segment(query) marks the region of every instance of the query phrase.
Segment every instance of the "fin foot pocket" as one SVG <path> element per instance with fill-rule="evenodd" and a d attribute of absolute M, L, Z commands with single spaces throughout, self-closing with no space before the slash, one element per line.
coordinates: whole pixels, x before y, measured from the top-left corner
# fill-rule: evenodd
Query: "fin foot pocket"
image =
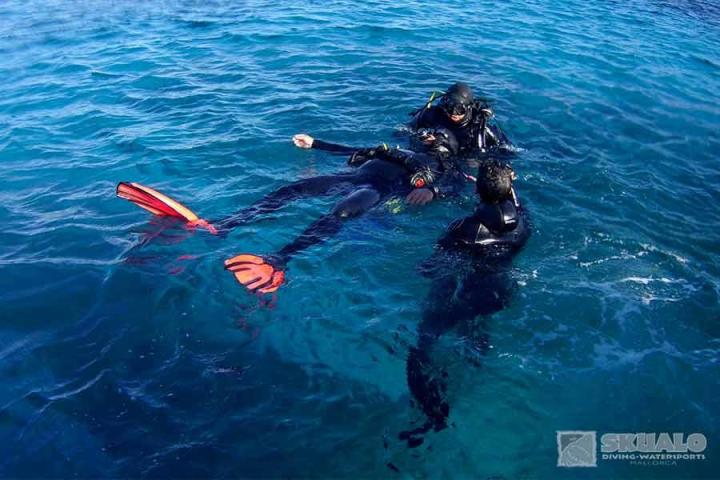
<path fill-rule="evenodd" d="M 283 271 L 267 262 L 263 257 L 250 254 L 241 254 L 225 261 L 225 269 L 231 271 L 234 275 L 237 281 L 252 292 L 256 291 L 260 293 L 271 293 L 277 291 L 284 282 L 285 275 Z"/>

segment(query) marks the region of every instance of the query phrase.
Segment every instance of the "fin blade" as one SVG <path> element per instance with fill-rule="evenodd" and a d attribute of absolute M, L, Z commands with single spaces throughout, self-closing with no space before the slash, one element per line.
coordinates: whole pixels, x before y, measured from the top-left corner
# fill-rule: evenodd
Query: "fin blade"
<path fill-rule="evenodd" d="M 207 221 L 198 217 L 195 213 L 180 203 L 169 197 L 149 187 L 133 182 L 119 182 L 116 188 L 116 195 L 120 198 L 127 200 L 148 211 L 157 216 L 166 216 L 184 220 L 192 228 L 204 228 L 214 235 L 218 233 L 217 229 Z"/>
<path fill-rule="evenodd" d="M 160 216 L 168 216 L 182 219 L 188 222 L 194 222 L 198 220 L 197 215 L 186 207 L 178 202 L 153 189 L 134 182 L 121 182 L 117 185 L 116 192 L 117 196 L 127 200 Z"/>
<path fill-rule="evenodd" d="M 149 187 L 133 182 L 131 185 L 137 189 L 145 193 L 168 207 L 174 214 L 173 216 L 177 216 L 184 219 L 189 222 L 197 221 L 199 218 L 196 214 L 182 204 L 167 196 Z"/>
<path fill-rule="evenodd" d="M 233 273 L 237 281 L 251 292 L 256 291 L 260 293 L 271 293 L 277 291 L 284 282 L 285 274 L 274 266 L 266 262 L 263 257 L 250 254 L 241 254 L 224 261 L 225 268 Z"/>
<path fill-rule="evenodd" d="M 272 293 L 278 290 L 284 282 L 285 274 L 281 271 L 276 271 L 273 275 L 272 279 L 270 284 L 258 290 L 261 293 Z"/>
<path fill-rule="evenodd" d="M 259 256 L 248 254 L 241 254 L 232 258 L 225 260 L 225 269 L 232 269 L 232 267 L 236 265 L 249 264 L 260 265 L 265 263 L 264 259 Z"/>

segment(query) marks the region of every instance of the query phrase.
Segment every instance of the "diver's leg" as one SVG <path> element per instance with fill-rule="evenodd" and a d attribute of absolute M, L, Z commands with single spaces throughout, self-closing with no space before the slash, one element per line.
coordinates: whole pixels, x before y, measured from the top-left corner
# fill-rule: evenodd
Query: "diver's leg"
<path fill-rule="evenodd" d="M 250 254 L 241 254 L 225 261 L 225 268 L 233 273 L 237 281 L 253 292 L 270 293 L 277 291 L 284 281 L 284 273 L 281 267 L 290 260 L 293 255 L 311 246 L 322 242 L 339 231 L 344 220 L 355 217 L 367 210 L 377 203 L 381 197 L 379 192 L 370 188 L 363 188 L 354 192 L 338 203 L 330 213 L 322 217 L 315 222 L 295 240 L 270 257 L 262 257 Z"/>
<path fill-rule="evenodd" d="M 330 213 L 322 217 L 309 226 L 300 236 L 277 252 L 277 256 L 284 263 L 297 253 L 322 242 L 334 235 L 340 230 L 344 221 L 358 216 L 366 211 L 379 202 L 381 195 L 377 190 L 370 188 L 363 188 L 355 191 L 337 203 Z"/>
<path fill-rule="evenodd" d="M 250 222 L 259 216 L 277 211 L 288 203 L 303 197 L 313 197 L 327 195 L 339 191 L 343 191 L 343 187 L 352 188 L 353 175 L 329 175 L 313 177 L 297 181 L 282 187 L 229 217 L 213 223 L 217 228 L 225 231 Z"/>

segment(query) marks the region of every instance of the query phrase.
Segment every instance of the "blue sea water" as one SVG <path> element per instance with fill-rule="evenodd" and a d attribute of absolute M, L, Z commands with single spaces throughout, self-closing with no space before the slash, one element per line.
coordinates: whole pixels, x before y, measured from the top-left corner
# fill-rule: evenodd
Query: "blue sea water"
<path fill-rule="evenodd" d="M 720 167 L 720 6 L 700 0 L 425 2 L 229 2 L 9 1 L 0 6 L 0 477 L 10 477 L 657 478 L 717 478 L 720 471 L 720 307 Z M 439 353 L 450 377 L 451 428 L 428 435 L 420 448 L 410 449 L 396 436 L 423 418 L 410 404 L 404 365 L 430 284 L 417 270 L 448 223 L 473 209 L 471 189 L 461 198 L 416 209 L 395 200 L 350 223 L 336 238 L 294 259 L 278 298 L 262 301 L 245 293 L 222 268 L 222 260 L 241 251 L 267 253 L 286 243 L 332 205 L 332 199 L 299 202 L 270 219 L 237 230 L 224 239 L 160 221 L 113 195 L 119 180 L 141 181 L 176 197 L 210 219 L 220 217 L 295 179 L 340 170 L 344 161 L 320 152 L 296 150 L 289 138 L 306 131 L 326 140 L 361 145 L 403 141 L 397 130 L 431 92 L 463 79 L 492 100 L 500 122 L 521 151 L 515 160 L 519 194 L 532 214 L 535 233 L 513 266 L 520 288 L 510 307 L 490 319 L 491 350 L 476 365 L 467 332 L 462 327 L 442 338 Z M 640 465 L 600 459 L 598 468 L 557 468 L 557 430 L 593 430 L 599 432 L 702 432 L 708 438 L 707 459 L 667 465 Z"/>

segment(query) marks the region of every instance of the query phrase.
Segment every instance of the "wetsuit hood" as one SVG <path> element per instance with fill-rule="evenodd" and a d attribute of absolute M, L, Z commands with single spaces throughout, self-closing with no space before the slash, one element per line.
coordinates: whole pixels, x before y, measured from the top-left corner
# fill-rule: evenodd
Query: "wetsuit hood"
<path fill-rule="evenodd" d="M 441 99 L 440 106 L 447 115 L 466 115 L 462 122 L 458 123 L 459 127 L 469 122 L 472 115 L 472 106 L 474 102 L 474 95 L 470 87 L 463 83 L 456 83 L 450 86 Z"/>

